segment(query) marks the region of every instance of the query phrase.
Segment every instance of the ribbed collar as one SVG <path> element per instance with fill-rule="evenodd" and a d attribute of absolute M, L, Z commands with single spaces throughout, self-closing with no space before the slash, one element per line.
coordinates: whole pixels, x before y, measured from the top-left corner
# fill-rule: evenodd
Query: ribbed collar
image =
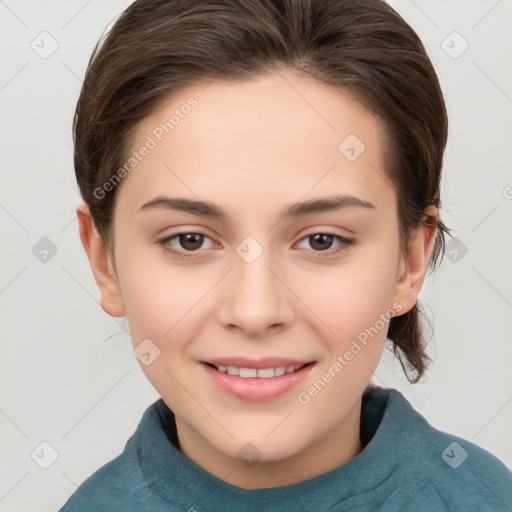
<path fill-rule="evenodd" d="M 404 429 L 414 429 L 423 418 L 416 413 L 404 397 L 396 390 L 375 388 L 370 391 L 363 401 L 361 420 L 361 434 L 365 447 L 355 458 L 335 469 L 299 483 L 274 488 L 249 490 L 228 483 L 204 470 L 186 456 L 178 449 L 177 434 L 174 415 L 162 399 L 155 402 L 145 411 L 138 428 L 130 442 L 136 448 L 140 465 L 149 489 L 164 501 L 187 510 L 194 507 L 198 510 L 242 510 L 246 512 L 283 511 L 283 503 L 288 503 L 294 511 L 310 511 L 312 503 L 328 506 L 343 502 L 345 506 L 364 504 L 383 487 L 394 487 L 392 481 L 410 476 L 405 465 L 400 463 L 401 456 L 407 452 L 407 436 L 403 436 Z"/>

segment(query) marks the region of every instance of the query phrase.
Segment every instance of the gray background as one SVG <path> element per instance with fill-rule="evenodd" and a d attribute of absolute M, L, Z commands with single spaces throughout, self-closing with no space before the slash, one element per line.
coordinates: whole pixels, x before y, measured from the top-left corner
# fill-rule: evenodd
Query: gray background
<path fill-rule="evenodd" d="M 73 173 L 71 121 L 88 58 L 103 29 L 131 2 L 127 1 L 38 1 L 0 0 L 1 70 L 0 74 L 1 136 L 0 222 L 2 237 L 0 268 L 1 389 L 0 416 L 1 440 L 0 511 L 57 510 L 83 480 L 122 451 L 147 406 L 158 398 L 133 355 L 125 321 L 111 318 L 98 305 L 99 294 L 78 236 L 75 208 L 79 200 Z M 417 31 L 429 50 L 445 92 L 451 122 L 443 188 L 444 219 L 454 231 L 448 255 L 434 279 L 429 279 L 421 295 L 434 319 L 435 337 L 428 350 L 436 362 L 424 382 L 410 387 L 388 353 L 375 374 L 377 384 L 398 388 L 435 427 L 477 443 L 512 467 L 512 378 L 510 374 L 512 314 L 511 227 L 512 213 L 512 70 L 510 65 L 512 2 L 505 0 L 442 1 L 396 0 L 390 2 Z"/>

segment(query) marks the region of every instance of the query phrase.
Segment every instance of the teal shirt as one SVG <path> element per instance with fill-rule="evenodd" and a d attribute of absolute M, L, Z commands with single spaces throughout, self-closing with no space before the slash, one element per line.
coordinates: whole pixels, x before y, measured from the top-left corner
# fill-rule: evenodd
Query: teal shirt
<path fill-rule="evenodd" d="M 340 467 L 299 483 L 276 488 L 249 490 L 229 484 L 207 472 L 188 458 L 179 450 L 174 415 L 161 398 L 151 405 L 145 412 L 136 431 L 128 441 L 123 452 L 84 481 L 59 512 L 227 512 L 231 511 L 254 512 L 322 511 L 436 512 L 449 511 L 512 512 L 512 474 L 496 457 L 471 442 L 434 429 L 397 390 L 374 388 L 364 398 L 361 416 L 361 438 L 365 447 L 359 455 Z"/>

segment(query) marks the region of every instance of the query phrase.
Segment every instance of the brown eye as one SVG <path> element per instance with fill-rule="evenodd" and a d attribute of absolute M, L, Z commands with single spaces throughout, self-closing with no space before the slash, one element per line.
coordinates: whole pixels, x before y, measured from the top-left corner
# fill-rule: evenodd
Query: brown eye
<path fill-rule="evenodd" d="M 308 235 L 301 239 L 300 244 L 306 244 L 310 247 L 304 247 L 317 253 L 325 252 L 331 255 L 345 249 L 350 245 L 354 244 L 354 240 L 338 235 L 331 233 L 313 233 L 315 234 Z"/>
<path fill-rule="evenodd" d="M 310 244 L 313 249 L 321 251 L 324 250 L 329 249 L 332 245 L 334 237 L 333 235 L 324 234 L 320 233 L 318 234 L 311 235 L 308 237 L 310 240 Z"/>
<path fill-rule="evenodd" d="M 193 232 L 181 232 L 167 237 L 162 240 L 158 241 L 158 243 L 165 252 L 171 253 L 177 257 L 182 258 L 191 257 L 205 252 L 204 249 L 210 249 L 215 247 L 215 243 L 205 234 Z"/>
<path fill-rule="evenodd" d="M 184 249 L 189 251 L 193 251 L 201 247 L 204 241 L 204 235 L 197 233 L 186 233 L 178 235 L 178 239 L 180 246 Z"/>

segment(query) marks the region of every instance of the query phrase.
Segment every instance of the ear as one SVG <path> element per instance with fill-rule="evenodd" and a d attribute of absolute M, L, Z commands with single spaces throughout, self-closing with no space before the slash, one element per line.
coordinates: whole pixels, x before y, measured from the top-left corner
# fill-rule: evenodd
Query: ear
<path fill-rule="evenodd" d="M 98 233 L 92 219 L 89 208 L 83 201 L 78 206 L 76 211 L 78 220 L 80 237 L 91 267 L 96 282 L 99 288 L 101 296 L 100 303 L 105 312 L 114 317 L 122 317 L 126 315 L 117 277 L 114 271 L 114 266 L 111 260 L 111 256 L 105 243 Z"/>
<path fill-rule="evenodd" d="M 401 256 L 394 295 L 394 300 L 402 305 L 403 309 L 399 313 L 403 314 L 411 310 L 417 302 L 417 298 L 422 287 L 425 276 L 428 263 L 433 250 L 436 236 L 436 229 L 438 217 L 438 210 L 433 206 L 429 206 L 424 213 L 427 218 L 426 223 L 421 225 L 411 233 L 409 243 L 405 253 Z"/>

